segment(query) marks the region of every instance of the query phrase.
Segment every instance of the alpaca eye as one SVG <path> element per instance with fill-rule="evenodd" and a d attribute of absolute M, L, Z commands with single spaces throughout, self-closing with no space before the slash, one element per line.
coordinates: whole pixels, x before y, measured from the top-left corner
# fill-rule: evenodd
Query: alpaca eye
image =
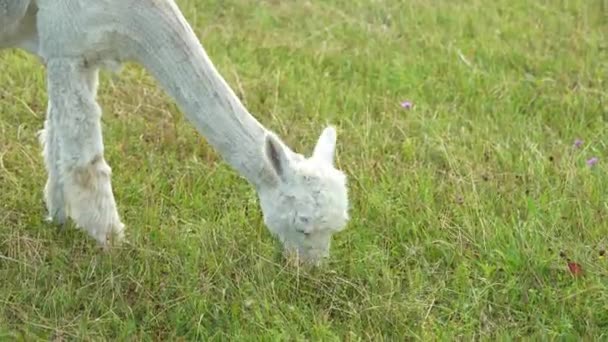
<path fill-rule="evenodd" d="M 302 227 L 297 227 L 296 230 L 298 232 L 305 235 L 309 235 L 310 233 L 307 229 L 307 227 L 310 221 L 309 217 L 301 216 L 299 216 L 298 219 L 299 220 Z"/>
<path fill-rule="evenodd" d="M 310 235 L 310 232 L 309 232 L 305 230 L 300 228 L 296 228 L 296 230 L 297 232 L 302 234 L 306 236 Z"/>

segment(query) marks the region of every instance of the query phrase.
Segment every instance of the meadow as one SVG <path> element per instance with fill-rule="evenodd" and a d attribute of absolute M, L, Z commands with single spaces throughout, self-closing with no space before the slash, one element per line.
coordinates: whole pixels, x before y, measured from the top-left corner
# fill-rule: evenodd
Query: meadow
<path fill-rule="evenodd" d="M 177 2 L 216 66 L 248 108 L 265 125 L 276 132 L 297 151 L 308 154 L 325 124 L 334 124 L 338 131 L 337 166 L 348 174 L 352 217 L 347 229 L 334 237 L 329 260 L 319 268 L 294 267 L 281 258 L 280 247 L 264 226 L 254 190 L 218 156 L 143 67 L 128 63 L 120 74 L 103 73 L 99 92 L 107 159 L 112 168 L 114 192 L 130 243 L 106 254 L 71 224 L 63 228 L 46 223 L 42 192 L 46 176 L 36 133 L 42 128 L 47 103 L 44 67 L 33 57 L 16 50 L 0 50 L 0 340 L 320 340 L 324 341 L 478 339 L 602 340 L 608 338 L 608 177 L 608 2 L 603 0 L 481 1 L 328 0 L 324 1 L 182 0 Z"/>

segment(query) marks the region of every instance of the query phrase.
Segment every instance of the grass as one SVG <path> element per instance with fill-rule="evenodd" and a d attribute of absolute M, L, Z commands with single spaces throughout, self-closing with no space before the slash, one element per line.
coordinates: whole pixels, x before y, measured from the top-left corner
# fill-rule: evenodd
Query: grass
<path fill-rule="evenodd" d="M 567 340 L 608 338 L 608 260 L 599 255 L 608 242 L 608 83 L 608 3 L 602 0 L 538 1 L 396 1 L 331 0 L 325 1 L 182 0 L 178 2 L 213 60 L 251 112 L 298 151 L 308 153 L 325 124 L 334 123 L 338 129 L 338 165 L 349 174 L 353 218 L 347 230 L 335 237 L 329 264 L 314 270 L 292 268 L 281 262 L 278 245 L 263 226 L 254 190 L 221 160 L 141 67 L 129 64 L 118 77 L 104 72 L 99 96 L 104 110 L 103 125 L 107 159 L 112 166 L 115 195 L 132 244 L 104 255 L 84 233 L 71 227 L 62 230 L 43 222 L 45 212 L 42 197 L 45 175 L 36 134 L 43 124 L 46 103 L 45 70 L 31 57 L 15 50 L 4 50 L 0 56 L 0 339 L 223 340 L 355 340 L 518 339 Z M 583 274 L 575 277 L 567 268 L 568 259 L 581 265 Z M 590 168 L 584 161 L 597 156 L 600 163 Z M 410 111 L 399 106 L 405 99 L 414 102 Z M 580 149 L 572 146 L 576 138 L 585 140 Z"/>

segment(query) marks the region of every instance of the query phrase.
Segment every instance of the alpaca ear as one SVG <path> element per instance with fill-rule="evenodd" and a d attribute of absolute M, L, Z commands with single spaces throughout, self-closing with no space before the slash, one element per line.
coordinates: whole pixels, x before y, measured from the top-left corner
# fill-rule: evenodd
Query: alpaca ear
<path fill-rule="evenodd" d="M 271 168 L 280 179 L 284 180 L 285 178 L 287 169 L 290 167 L 290 160 L 283 146 L 283 145 L 275 135 L 271 133 L 266 135 L 264 151 L 265 156 Z"/>
<path fill-rule="evenodd" d="M 322 132 L 314 149 L 313 154 L 313 158 L 321 160 L 329 164 L 333 164 L 334 155 L 336 144 L 336 132 L 335 127 L 329 126 Z"/>

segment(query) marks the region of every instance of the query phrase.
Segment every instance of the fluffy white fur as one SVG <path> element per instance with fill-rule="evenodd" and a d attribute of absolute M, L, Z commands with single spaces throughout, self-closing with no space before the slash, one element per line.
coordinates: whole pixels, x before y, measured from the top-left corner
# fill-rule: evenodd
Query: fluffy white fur
<path fill-rule="evenodd" d="M 257 189 L 266 226 L 282 241 L 285 251 L 297 253 L 301 260 L 315 262 L 328 255 L 332 234 L 343 229 L 348 221 L 348 198 L 345 174 L 333 166 L 336 143 L 336 130 L 328 126 L 321 134 L 311 156 L 305 157 L 291 150 L 275 134 L 264 127 L 250 114 L 218 72 L 173 0 L 0 0 L 0 48 L 21 48 L 39 57 L 46 66 L 49 102 L 46 121 L 40 135 L 48 177 L 44 193 L 50 220 L 62 223 L 69 217 L 105 247 L 111 239 L 122 240 L 124 227 L 119 218 L 111 186 L 111 169 L 105 160 L 100 122 L 101 110 L 96 100 L 98 69 L 130 61 L 141 63 L 175 100 L 188 119 L 233 168 Z"/>

